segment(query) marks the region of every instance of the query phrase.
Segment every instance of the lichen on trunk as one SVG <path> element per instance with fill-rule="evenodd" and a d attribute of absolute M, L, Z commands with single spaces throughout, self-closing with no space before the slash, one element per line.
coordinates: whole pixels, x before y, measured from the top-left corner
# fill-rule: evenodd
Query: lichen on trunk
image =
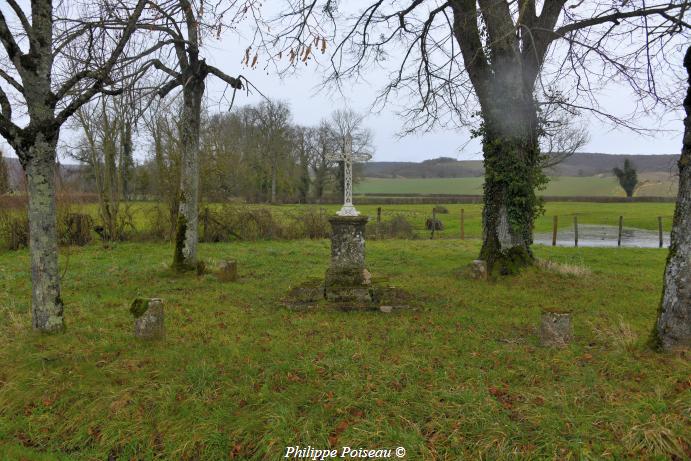
<path fill-rule="evenodd" d="M 54 178 L 55 172 L 55 143 L 47 140 L 39 133 L 27 154 L 28 162 L 26 167 L 29 202 L 28 210 L 29 216 L 31 268 L 32 280 L 32 325 L 35 330 L 47 333 L 64 331 L 63 304 L 60 293 L 60 283 L 58 265 L 58 253 L 56 215 L 56 203 Z"/>
<path fill-rule="evenodd" d="M 679 185 L 671 236 L 671 242 L 665 270 L 662 297 L 656 326 L 652 338 L 654 346 L 669 350 L 691 347 L 691 47 L 688 47 L 683 63 L 688 73 L 688 87 L 684 105 L 685 112 L 683 144 L 681 156 L 678 163 L 679 171 Z"/>
<path fill-rule="evenodd" d="M 185 270 L 196 267 L 197 260 L 199 197 L 199 139 L 201 119 L 201 103 L 204 90 L 204 73 L 200 76 L 191 76 L 189 81 L 183 86 L 183 105 L 180 129 L 182 152 L 180 187 L 179 213 L 176 230 L 173 269 L 178 270 Z"/>

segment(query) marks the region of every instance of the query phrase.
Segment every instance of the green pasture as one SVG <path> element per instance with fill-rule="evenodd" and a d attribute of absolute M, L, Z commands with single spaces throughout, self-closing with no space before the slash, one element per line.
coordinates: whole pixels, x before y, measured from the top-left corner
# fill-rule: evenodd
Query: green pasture
<path fill-rule="evenodd" d="M 405 447 L 408 460 L 525 460 L 684 459 L 690 453 L 691 367 L 687 356 L 658 354 L 647 347 L 647 339 L 655 321 L 666 252 L 661 250 L 535 247 L 537 256 L 577 270 L 577 276 L 534 267 L 514 277 L 485 282 L 464 279 L 459 269 L 478 256 L 479 241 L 421 240 L 368 241 L 367 261 L 376 281 L 410 292 L 412 309 L 386 314 L 378 312 L 342 312 L 323 307 L 301 312 L 289 310 L 281 301 L 292 287 L 323 275 L 329 260 L 328 240 L 241 242 L 200 245 L 200 255 L 210 264 L 232 257 L 239 263 L 240 281 L 223 285 L 212 274 L 175 276 L 169 270 L 171 244 L 122 243 L 105 250 L 100 244 L 60 250 L 67 333 L 43 337 L 31 332 L 29 255 L 26 250 L 0 254 L 0 460 L 281 460 L 286 446 L 389 448 Z M 129 302 L 137 296 L 164 298 L 167 336 L 162 343 L 143 343 L 133 340 Z M 538 345 L 537 328 L 540 311 L 546 308 L 571 308 L 576 338 L 566 349 L 545 349 Z M 632 203 L 643 226 L 654 211 Z M 588 212 L 596 220 L 601 213 L 588 204 L 561 212 Z"/>
<path fill-rule="evenodd" d="M 482 187 L 484 180 L 481 176 L 468 178 L 366 178 L 357 183 L 354 187 L 355 194 L 441 194 L 464 195 L 482 195 Z M 546 189 L 540 193 L 546 196 L 622 197 L 626 195 L 618 184 L 616 178 L 610 176 L 600 177 L 562 177 L 552 177 Z M 642 184 L 636 195 L 641 196 L 672 196 L 676 194 L 676 181 L 669 174 L 655 173 L 645 173 L 640 175 Z"/>

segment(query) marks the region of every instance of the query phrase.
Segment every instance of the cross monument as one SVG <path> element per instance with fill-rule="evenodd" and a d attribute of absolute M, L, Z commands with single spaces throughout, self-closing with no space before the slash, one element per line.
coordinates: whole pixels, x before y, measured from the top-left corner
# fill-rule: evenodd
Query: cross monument
<path fill-rule="evenodd" d="M 352 136 L 348 133 L 346 136 L 344 150 L 340 153 L 328 155 L 327 159 L 333 162 L 344 162 L 344 203 L 341 209 L 337 213 L 338 216 L 359 216 L 359 212 L 354 208 L 352 201 L 352 162 L 355 161 L 363 162 L 371 159 L 371 155 L 366 153 L 352 153 Z"/>

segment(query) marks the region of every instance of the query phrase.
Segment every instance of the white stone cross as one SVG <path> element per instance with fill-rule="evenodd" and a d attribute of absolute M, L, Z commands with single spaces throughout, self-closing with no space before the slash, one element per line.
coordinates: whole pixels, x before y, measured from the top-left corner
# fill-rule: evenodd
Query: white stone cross
<path fill-rule="evenodd" d="M 337 215 L 342 216 L 358 216 L 359 212 L 354 208 L 352 201 L 352 161 L 362 162 L 371 159 L 371 155 L 366 153 L 358 153 L 354 154 L 352 151 L 352 136 L 347 133 L 345 141 L 344 152 L 333 154 L 327 156 L 327 160 L 334 162 L 344 162 L 344 202 L 343 206 Z"/>

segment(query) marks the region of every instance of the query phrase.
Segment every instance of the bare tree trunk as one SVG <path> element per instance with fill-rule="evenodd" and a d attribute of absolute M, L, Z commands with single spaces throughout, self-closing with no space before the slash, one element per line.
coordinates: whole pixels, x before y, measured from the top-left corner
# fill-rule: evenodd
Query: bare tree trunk
<path fill-rule="evenodd" d="M 121 149 L 122 149 L 120 157 L 120 176 L 121 185 L 120 187 L 122 200 L 129 201 L 131 193 L 131 176 L 133 167 L 132 144 L 132 124 L 136 123 L 128 117 L 123 117 L 121 132 Z"/>
<path fill-rule="evenodd" d="M 201 105 L 204 89 L 204 78 L 193 77 L 183 88 L 183 112 L 180 127 L 182 154 L 181 169 L 179 211 L 177 222 L 173 268 L 179 271 L 189 270 L 195 267 L 197 263 L 199 179 L 199 142 L 201 118 Z"/>
<path fill-rule="evenodd" d="M 28 211 L 29 215 L 32 286 L 32 325 L 35 330 L 50 333 L 64 330 L 63 305 L 60 295 L 60 285 L 58 265 L 58 253 L 56 219 L 55 172 L 56 145 L 38 134 L 27 156 L 29 160 L 26 169 L 29 198 Z"/>
<path fill-rule="evenodd" d="M 277 175 L 277 171 L 276 160 L 274 159 L 272 160 L 271 171 L 271 182 L 270 203 L 274 204 L 275 202 L 276 204 L 276 197 Z"/>
<path fill-rule="evenodd" d="M 664 278 L 663 292 L 657 324 L 655 339 L 656 345 L 666 349 L 689 348 L 691 344 L 691 47 L 689 47 L 684 58 L 684 63 L 689 77 L 688 81 L 689 85 L 684 103 L 686 115 L 684 122 L 685 127 L 681 157 L 678 164 L 679 170 L 679 186 L 671 237 L 671 243 Z"/>

